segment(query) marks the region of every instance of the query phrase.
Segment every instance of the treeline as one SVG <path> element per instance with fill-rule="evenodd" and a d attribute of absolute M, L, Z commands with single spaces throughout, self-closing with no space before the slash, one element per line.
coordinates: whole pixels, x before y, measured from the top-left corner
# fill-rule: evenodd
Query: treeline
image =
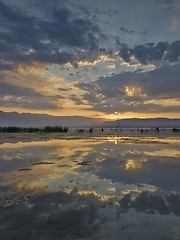
<path fill-rule="evenodd" d="M 11 127 L 0 127 L 0 132 L 9 133 L 18 133 L 22 132 L 23 134 L 23 132 L 32 133 L 43 133 L 60 132 L 68 132 L 69 128 L 67 127 L 54 126 L 54 127 L 51 126 L 47 126 L 43 128 L 32 128 L 34 127 L 25 128 L 17 127 L 13 126 Z"/>

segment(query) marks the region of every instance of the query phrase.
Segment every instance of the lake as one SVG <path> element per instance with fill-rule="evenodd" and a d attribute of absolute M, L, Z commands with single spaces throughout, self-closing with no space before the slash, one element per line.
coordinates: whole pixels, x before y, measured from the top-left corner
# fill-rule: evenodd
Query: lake
<path fill-rule="evenodd" d="M 128 239 L 139 240 L 149 239 L 170 240 L 180 240 L 180 137 L 176 134 L 126 134 L 86 134 L 79 135 L 65 135 L 56 138 L 47 136 L 25 139 L 16 138 L 16 135 L 1 139 L 0 150 L 0 240 L 7 240 L 60 240 L 83 239 L 124 240 Z"/>

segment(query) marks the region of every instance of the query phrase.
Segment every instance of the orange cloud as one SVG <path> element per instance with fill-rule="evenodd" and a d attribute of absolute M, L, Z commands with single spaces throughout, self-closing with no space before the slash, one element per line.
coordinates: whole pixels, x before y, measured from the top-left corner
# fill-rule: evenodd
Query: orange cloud
<path fill-rule="evenodd" d="M 19 73 L 25 72 L 32 73 L 36 73 L 38 71 L 47 72 L 48 70 L 46 66 L 40 63 L 34 62 L 30 63 L 29 65 L 27 64 L 22 63 L 18 64 L 14 67 L 14 70 Z"/>
<path fill-rule="evenodd" d="M 35 195 L 39 193 L 44 191 L 47 187 L 47 185 L 46 184 L 36 185 L 38 184 L 27 183 L 25 184 L 19 183 L 16 184 L 12 187 L 16 190 L 21 191 L 19 192 L 23 191 L 31 193 L 31 195 Z"/>

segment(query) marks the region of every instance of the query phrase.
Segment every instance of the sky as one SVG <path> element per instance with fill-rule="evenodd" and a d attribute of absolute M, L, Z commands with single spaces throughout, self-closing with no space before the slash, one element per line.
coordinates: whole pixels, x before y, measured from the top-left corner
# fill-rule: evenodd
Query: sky
<path fill-rule="evenodd" d="M 84 0 L 8 0 L 0 1 L 0 110 L 7 112 L 51 114 L 55 116 L 82 116 L 96 118 L 114 119 L 129 118 L 153 118 L 157 117 L 180 118 L 180 0 L 174 0 Z"/>

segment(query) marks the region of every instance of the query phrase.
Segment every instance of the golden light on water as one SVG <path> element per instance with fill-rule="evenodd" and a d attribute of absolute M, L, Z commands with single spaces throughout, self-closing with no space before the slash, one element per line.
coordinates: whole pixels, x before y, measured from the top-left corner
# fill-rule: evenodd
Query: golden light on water
<path fill-rule="evenodd" d="M 130 159 L 126 162 L 125 167 L 126 170 L 130 170 L 141 169 L 143 166 L 143 162 L 146 162 L 146 160 L 134 161 L 136 160 Z"/>

